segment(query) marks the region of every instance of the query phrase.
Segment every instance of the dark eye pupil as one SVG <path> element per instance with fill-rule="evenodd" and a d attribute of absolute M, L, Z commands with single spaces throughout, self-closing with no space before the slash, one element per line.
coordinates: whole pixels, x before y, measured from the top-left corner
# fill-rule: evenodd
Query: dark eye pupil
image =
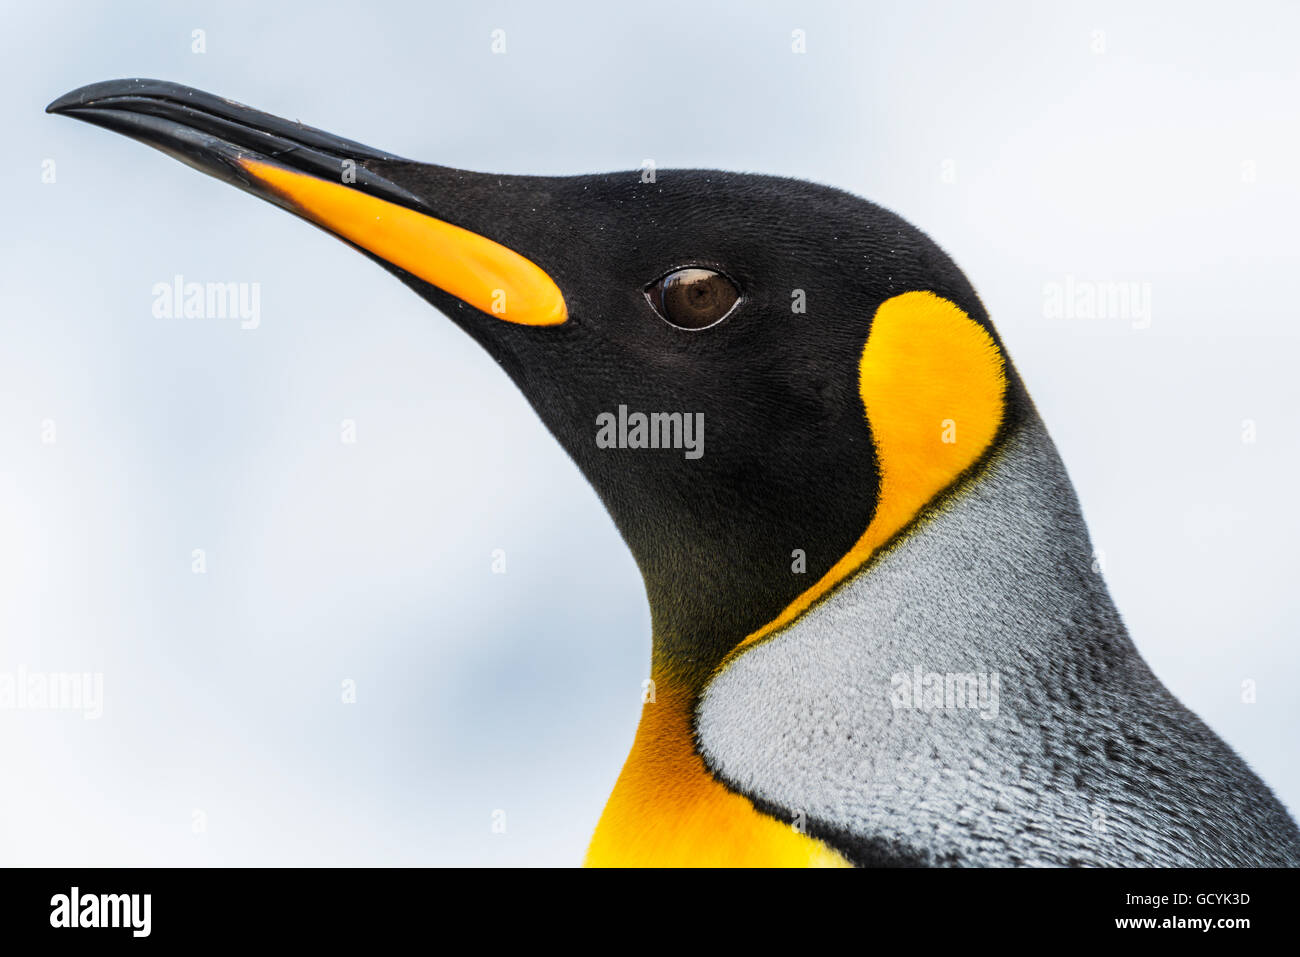
<path fill-rule="evenodd" d="M 739 298 L 739 292 L 728 278 L 712 270 L 694 267 L 678 270 L 660 279 L 647 290 L 648 297 L 660 315 L 673 325 L 688 329 L 699 329 L 713 324 L 727 315 Z"/>

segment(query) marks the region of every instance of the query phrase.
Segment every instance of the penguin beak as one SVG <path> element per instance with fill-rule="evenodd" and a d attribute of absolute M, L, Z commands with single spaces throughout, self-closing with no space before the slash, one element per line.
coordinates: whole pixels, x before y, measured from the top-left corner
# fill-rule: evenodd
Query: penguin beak
<path fill-rule="evenodd" d="M 567 307 L 557 283 L 533 261 L 500 243 L 436 217 L 424 201 L 366 164 L 404 162 L 402 158 L 184 86 L 162 81 L 133 79 L 96 83 L 70 92 L 48 105 L 46 112 L 71 116 L 142 141 L 197 169 L 287 209 L 397 269 L 430 284 L 497 319 L 526 326 L 555 326 L 567 321 Z"/>

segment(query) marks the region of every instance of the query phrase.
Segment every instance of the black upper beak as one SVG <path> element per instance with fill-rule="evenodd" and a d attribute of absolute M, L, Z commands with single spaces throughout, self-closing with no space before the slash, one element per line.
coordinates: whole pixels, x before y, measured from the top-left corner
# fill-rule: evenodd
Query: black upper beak
<path fill-rule="evenodd" d="M 338 182 L 348 162 L 352 164 L 350 185 L 359 190 L 414 209 L 428 209 L 417 196 L 366 168 L 366 161 L 399 161 L 403 158 L 182 85 L 151 79 L 121 79 L 90 84 L 63 95 L 48 105 L 45 112 L 71 116 L 144 142 L 201 171 L 283 206 L 283 202 L 248 173 L 239 159 L 273 160 L 276 164 Z"/>

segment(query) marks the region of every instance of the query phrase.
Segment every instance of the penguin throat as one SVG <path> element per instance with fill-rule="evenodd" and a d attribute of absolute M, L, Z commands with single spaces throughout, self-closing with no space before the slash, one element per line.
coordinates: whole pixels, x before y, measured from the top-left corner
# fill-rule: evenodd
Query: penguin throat
<path fill-rule="evenodd" d="M 715 669 L 708 660 L 682 661 L 662 653 L 657 639 L 654 671 L 634 745 L 600 821 L 587 858 L 588 865 L 846 866 L 845 858 L 790 823 L 767 814 L 713 776 L 698 751 L 693 725 L 695 709 L 707 683 L 749 648 L 786 628 L 905 531 L 933 501 L 975 467 L 991 448 L 1004 420 L 1007 377 L 1001 353 L 987 331 L 952 302 L 927 292 L 911 292 L 887 300 L 876 312 L 859 363 L 860 395 L 877 451 L 881 480 L 875 513 L 855 545 L 824 575 L 763 627 L 743 638 Z M 787 816 L 797 824 L 797 809 Z"/>
<path fill-rule="evenodd" d="M 865 414 L 873 435 L 881 476 L 877 505 L 871 521 L 853 547 L 818 580 L 766 624 L 743 639 L 721 663 L 719 672 L 749 647 L 785 628 L 827 595 L 909 527 L 925 509 L 977 465 L 991 449 L 1005 418 L 1007 379 L 1003 357 L 988 331 L 953 303 L 930 292 L 908 292 L 885 301 L 877 311 L 859 362 L 859 386 Z"/>

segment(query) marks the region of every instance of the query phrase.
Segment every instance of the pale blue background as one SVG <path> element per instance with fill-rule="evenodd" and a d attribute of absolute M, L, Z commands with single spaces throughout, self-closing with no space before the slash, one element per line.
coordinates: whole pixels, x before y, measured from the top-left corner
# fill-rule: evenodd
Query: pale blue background
<path fill-rule="evenodd" d="M 650 643 L 639 575 L 598 501 L 499 370 L 460 332 L 376 266 L 309 226 L 127 139 L 40 111 L 54 97 L 86 82 L 137 75 L 181 81 L 411 157 L 482 170 L 563 174 L 639 166 L 709 166 L 801 176 L 850 189 L 902 212 L 952 252 L 985 299 L 1072 470 L 1119 606 L 1154 670 L 1257 768 L 1293 808 L 1300 804 L 1296 468 L 1300 174 L 1295 4 L 1085 4 L 744 4 L 5 3 L 0 80 L 4 230 L 0 235 L 0 668 L 105 672 L 105 716 L 0 711 L 0 862 L 24 864 L 577 863 L 633 734 Z M 261 282 L 262 328 L 248 333 L 229 321 L 153 319 L 150 288 L 179 272 L 193 280 Z M 1043 284 L 1069 276 L 1152 283 L 1153 326 L 1043 318 Z M 190 574 L 194 547 L 208 549 L 209 574 Z M 508 574 L 490 574 L 491 549 L 507 549 Z M 338 441 L 341 419 L 357 419 L 358 444 Z M 358 704 L 339 704 L 342 679 L 358 682 Z M 508 54 L 490 54 L 492 29 L 506 30 Z M 1258 704 L 1240 703 L 1242 680 L 1258 681 Z M 790 53 L 792 29 L 807 31 L 807 55 Z M 57 421 L 58 443 L 40 444 L 44 418 Z M 206 29 L 207 53 L 190 53 L 192 29 Z M 1240 442 L 1244 418 L 1258 422 L 1258 443 Z M 490 833 L 492 810 L 506 810 L 506 834 Z M 40 182 L 45 158 L 57 161 L 57 183 Z M 207 832 L 191 832 L 193 810 L 207 813 Z"/>

